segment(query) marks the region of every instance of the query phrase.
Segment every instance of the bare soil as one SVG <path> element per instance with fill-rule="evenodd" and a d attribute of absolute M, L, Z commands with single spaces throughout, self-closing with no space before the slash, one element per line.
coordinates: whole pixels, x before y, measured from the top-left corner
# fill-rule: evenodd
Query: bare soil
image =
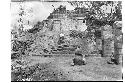
<path fill-rule="evenodd" d="M 111 64 L 107 64 L 107 58 L 101 57 L 86 57 L 87 64 L 86 65 L 78 66 L 72 66 L 72 59 L 75 57 L 71 56 L 59 56 L 45 57 L 35 56 L 31 56 L 33 57 L 28 57 L 28 58 L 30 61 L 29 65 L 34 65 L 38 63 L 42 64 L 46 64 L 44 66 L 47 71 L 46 77 L 51 79 L 49 80 L 42 80 L 45 81 L 113 81 L 122 80 L 122 67 L 121 63 L 120 65 Z"/>

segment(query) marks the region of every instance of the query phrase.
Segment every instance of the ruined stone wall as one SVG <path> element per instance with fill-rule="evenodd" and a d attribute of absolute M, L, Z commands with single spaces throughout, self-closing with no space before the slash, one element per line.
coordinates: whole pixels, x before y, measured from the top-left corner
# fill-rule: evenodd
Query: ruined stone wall
<path fill-rule="evenodd" d="M 84 19 L 79 19 L 81 20 L 77 20 L 77 24 L 76 27 L 77 25 L 77 30 L 80 31 L 84 31 L 88 28 L 87 27 L 86 23 Z"/>
<path fill-rule="evenodd" d="M 82 21 L 84 21 L 84 18 L 80 19 L 80 20 L 76 18 L 74 18 L 74 19 L 69 17 L 68 15 L 64 14 L 63 15 L 62 14 L 60 18 L 60 16 L 52 19 L 54 21 L 53 24 L 54 29 L 58 31 L 60 30 L 60 32 L 64 32 L 65 34 L 65 31 L 73 30 L 80 31 L 85 31 L 87 28 L 86 23 Z M 55 21 L 55 19 L 56 19 L 56 20 Z"/>
<path fill-rule="evenodd" d="M 63 18 L 65 19 L 61 19 L 61 25 L 62 31 L 65 31 L 63 32 L 71 30 L 76 30 L 76 21 L 67 17 Z"/>

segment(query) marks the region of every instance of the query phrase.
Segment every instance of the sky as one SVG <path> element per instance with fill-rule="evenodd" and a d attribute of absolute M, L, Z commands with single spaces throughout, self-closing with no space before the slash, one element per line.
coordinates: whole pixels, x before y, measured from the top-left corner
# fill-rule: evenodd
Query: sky
<path fill-rule="evenodd" d="M 72 10 L 75 8 L 72 6 L 67 2 L 42 2 L 36 1 L 30 2 L 31 1 L 27 2 L 22 2 L 21 4 L 22 6 L 25 10 L 25 15 L 23 17 L 24 22 L 27 28 L 27 20 L 31 21 L 30 22 L 30 24 L 29 28 L 33 26 L 37 21 L 41 21 L 46 19 L 54 9 L 55 8 L 60 7 L 58 6 L 62 5 L 66 6 L 67 10 Z M 20 17 L 19 17 L 18 13 L 20 12 L 19 7 L 20 9 L 20 2 L 11 2 L 11 27 L 13 27 L 13 26 L 18 24 L 17 21 Z"/>

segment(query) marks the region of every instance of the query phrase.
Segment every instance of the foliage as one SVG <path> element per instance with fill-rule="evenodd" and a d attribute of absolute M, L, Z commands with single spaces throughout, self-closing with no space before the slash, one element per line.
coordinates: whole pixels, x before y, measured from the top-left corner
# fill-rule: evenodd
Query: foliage
<path fill-rule="evenodd" d="M 37 64 L 33 66 L 28 66 L 24 68 L 20 67 L 16 68 L 15 69 L 12 73 L 11 71 L 11 76 L 14 77 L 10 80 L 13 81 L 32 81 L 32 76 L 39 68 L 39 64 Z"/>
<path fill-rule="evenodd" d="M 67 80 L 64 76 L 63 77 L 61 72 L 58 73 L 58 71 L 54 71 L 52 70 L 50 65 L 48 64 L 42 64 L 38 63 L 36 64 L 35 64 L 31 66 L 27 66 L 23 68 L 24 67 L 19 67 L 14 70 L 16 71 L 11 72 L 11 78 L 12 76 L 11 80 L 12 82 L 15 81 L 63 81 Z"/>
<path fill-rule="evenodd" d="M 121 21 L 122 20 L 121 7 L 122 7 L 121 4 L 123 2 L 119 1 L 68 1 L 71 5 L 78 9 L 80 8 L 87 9 L 86 14 L 87 12 L 86 17 L 88 18 L 86 18 L 88 22 L 89 25 L 92 24 L 104 25 L 111 22 L 111 23 L 117 20 L 117 21 Z"/>
<path fill-rule="evenodd" d="M 11 54 L 11 58 L 14 58 L 15 57 L 16 58 L 16 56 L 22 56 L 22 55 L 27 55 L 27 52 L 26 52 L 28 48 L 30 48 L 30 45 L 33 44 L 33 41 L 29 41 L 28 39 L 27 41 L 18 41 L 18 40 L 13 40 L 13 42 L 12 42 L 12 54 Z M 13 53 L 14 52 L 14 53 Z M 17 58 L 18 58 L 18 57 Z"/>

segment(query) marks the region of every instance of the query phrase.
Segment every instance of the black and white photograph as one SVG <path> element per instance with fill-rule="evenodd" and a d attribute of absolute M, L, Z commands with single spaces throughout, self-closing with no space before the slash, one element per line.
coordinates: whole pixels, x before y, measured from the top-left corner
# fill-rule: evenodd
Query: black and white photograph
<path fill-rule="evenodd" d="M 11 56 L 10 60 L 11 66 L 11 82 L 116 82 L 118 81 L 123 82 L 123 46 L 122 15 L 122 1 L 96 1 L 90 0 L 92 1 L 86 0 L 11 0 L 10 2 L 11 22 L 10 26 L 11 28 L 10 32 L 11 38 Z"/>

